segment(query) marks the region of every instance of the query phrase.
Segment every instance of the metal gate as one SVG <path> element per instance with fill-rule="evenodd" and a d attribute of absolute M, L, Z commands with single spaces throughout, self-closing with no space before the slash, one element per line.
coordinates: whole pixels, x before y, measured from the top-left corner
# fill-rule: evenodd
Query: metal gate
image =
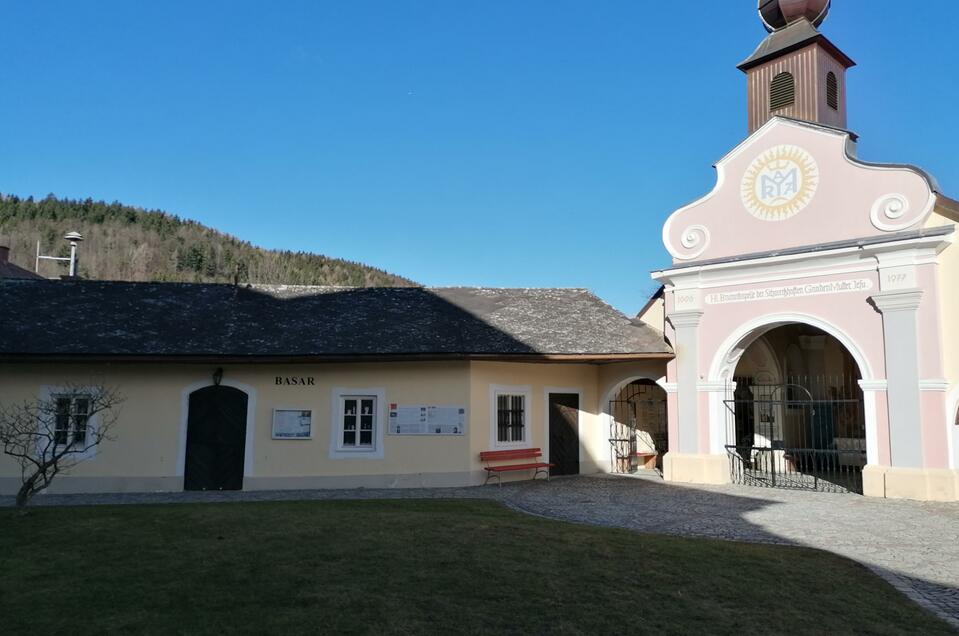
<path fill-rule="evenodd" d="M 736 378 L 735 389 L 727 388 L 727 451 L 729 458 L 733 483 L 766 487 L 836 492 L 862 493 L 862 468 L 866 462 L 865 428 L 862 393 L 855 378 L 814 378 L 790 378 L 789 383 L 775 384 L 754 383 L 751 378 Z"/>
<path fill-rule="evenodd" d="M 645 453 L 656 453 L 657 467 L 661 469 L 662 456 L 668 451 L 668 441 L 665 394 L 660 400 L 653 397 L 653 391 L 663 391 L 654 382 L 638 381 L 626 385 L 614 399 L 609 401 L 611 458 L 614 472 L 621 473 L 633 472 L 638 468 L 640 456 Z"/>

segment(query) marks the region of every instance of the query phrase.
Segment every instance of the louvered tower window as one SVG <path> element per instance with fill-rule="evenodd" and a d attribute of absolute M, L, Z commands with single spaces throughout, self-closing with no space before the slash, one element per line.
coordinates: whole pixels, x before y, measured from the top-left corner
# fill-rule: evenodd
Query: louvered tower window
<path fill-rule="evenodd" d="M 838 110 L 839 101 L 838 92 L 838 83 L 837 76 L 832 72 L 828 72 L 826 79 L 826 97 L 827 105 L 834 110 Z"/>
<path fill-rule="evenodd" d="M 770 87 L 770 110 L 775 111 L 795 104 L 795 80 L 791 73 L 785 72 L 777 75 L 773 78 Z"/>

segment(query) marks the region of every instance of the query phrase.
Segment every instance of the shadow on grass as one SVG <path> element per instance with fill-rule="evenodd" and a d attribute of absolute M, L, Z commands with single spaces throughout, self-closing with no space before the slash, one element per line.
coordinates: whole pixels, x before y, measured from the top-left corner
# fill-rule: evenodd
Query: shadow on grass
<path fill-rule="evenodd" d="M 641 532 L 796 546 L 828 551 L 860 563 L 910 599 L 959 630 L 959 590 L 956 586 L 918 576 L 917 570 L 925 570 L 928 556 L 912 554 L 906 544 L 927 539 L 931 545 L 939 545 L 953 533 L 948 526 L 932 530 L 932 522 L 941 521 L 947 526 L 959 518 L 959 506 L 944 503 L 945 520 L 937 520 L 932 507 L 916 502 L 865 499 L 860 496 L 847 494 L 795 493 L 766 489 L 747 489 L 756 496 L 736 495 L 713 488 L 668 484 L 657 478 L 638 478 L 612 475 L 557 483 L 564 490 L 563 497 L 554 496 L 542 487 L 522 489 L 507 502 L 513 508 L 530 514 L 576 522 L 628 529 Z M 897 536 L 895 529 L 906 533 L 921 527 L 927 536 Z M 947 569 L 952 555 L 942 551 L 938 557 Z M 897 544 L 886 553 L 870 543 Z M 900 515 L 889 524 L 879 517 Z M 842 517 L 840 513 L 845 505 L 853 512 Z M 902 526 L 904 512 L 912 527 Z M 825 573 L 822 584 L 831 585 L 829 575 Z M 808 517 L 800 516 L 805 508 L 810 508 Z"/>
<path fill-rule="evenodd" d="M 393 500 L 342 500 L 195 505 L 38 507 L 28 517 L 16 517 L 11 509 L 0 511 L 0 613 L 11 633 L 96 633 L 130 631 L 139 633 L 308 632 L 365 633 L 763 633 L 788 631 L 796 634 L 857 631 L 881 634 L 951 633 L 948 627 L 912 604 L 857 563 L 825 552 L 793 546 L 741 543 L 633 532 L 532 517 L 464 495 L 477 489 L 451 491 L 460 498 L 414 499 L 386 490 Z M 730 505 L 760 508 L 762 501 L 723 495 Z"/>

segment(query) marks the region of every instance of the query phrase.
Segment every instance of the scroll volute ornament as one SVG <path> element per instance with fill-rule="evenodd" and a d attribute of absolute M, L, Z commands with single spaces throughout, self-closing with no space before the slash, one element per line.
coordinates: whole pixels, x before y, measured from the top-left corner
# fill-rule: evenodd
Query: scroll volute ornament
<path fill-rule="evenodd" d="M 893 232 L 905 230 L 921 222 L 926 217 L 926 210 L 920 209 L 914 209 L 906 195 L 898 193 L 889 193 L 879 197 L 873 204 L 870 213 L 870 220 L 877 229 L 887 232 Z"/>

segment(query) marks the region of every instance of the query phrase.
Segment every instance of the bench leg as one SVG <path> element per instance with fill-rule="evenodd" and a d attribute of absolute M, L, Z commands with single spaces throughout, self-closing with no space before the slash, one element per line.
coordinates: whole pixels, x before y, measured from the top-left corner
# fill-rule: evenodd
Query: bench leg
<path fill-rule="evenodd" d="M 487 470 L 487 476 L 483 486 L 487 485 L 491 478 L 496 477 L 501 488 L 502 484 L 501 476 L 496 472 Z"/>
<path fill-rule="evenodd" d="M 550 477 L 548 469 L 536 468 L 533 476 L 533 480 L 535 480 L 538 474 L 542 473 L 546 475 L 546 480 L 549 481 Z"/>

